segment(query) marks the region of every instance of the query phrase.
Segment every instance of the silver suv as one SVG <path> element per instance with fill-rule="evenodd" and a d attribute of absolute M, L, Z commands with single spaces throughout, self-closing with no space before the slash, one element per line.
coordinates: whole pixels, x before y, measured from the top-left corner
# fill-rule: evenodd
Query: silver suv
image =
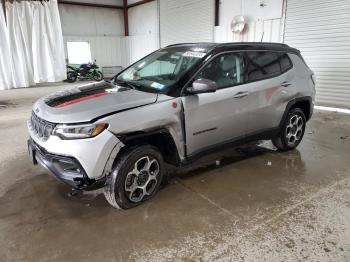
<path fill-rule="evenodd" d="M 78 87 L 72 90 L 55 93 L 39 100 L 35 103 L 28 127 L 30 138 L 28 142 L 29 153 L 34 164 L 40 164 L 56 177 L 76 189 L 85 190 L 104 189 L 106 199 L 113 207 L 126 209 L 133 207 L 155 195 L 159 188 L 166 171 L 165 163 L 177 166 L 188 164 L 197 157 L 214 150 L 241 145 L 252 141 L 270 139 L 277 148 L 282 151 L 294 149 L 302 141 L 306 123 L 312 115 L 315 95 L 315 81 L 313 73 L 304 62 L 299 51 L 283 44 L 261 43 L 229 43 L 223 44 L 203 43 L 172 45 L 154 52 L 122 71 L 109 82 L 105 81 Z"/>

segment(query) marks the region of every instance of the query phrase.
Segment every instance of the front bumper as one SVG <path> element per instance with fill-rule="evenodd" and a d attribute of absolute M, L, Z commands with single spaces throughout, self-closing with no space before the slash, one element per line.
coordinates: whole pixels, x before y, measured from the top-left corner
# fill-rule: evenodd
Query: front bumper
<path fill-rule="evenodd" d="M 49 136 L 47 140 L 40 139 L 33 129 L 28 120 L 28 129 L 30 136 L 28 144 L 33 155 L 32 159 L 34 163 L 38 163 L 48 170 L 58 178 L 67 184 L 75 188 L 89 190 L 92 185 L 97 186 L 104 181 L 105 177 L 111 170 L 113 162 L 119 151 L 124 145 L 116 136 L 107 130 L 104 131 L 96 137 L 85 139 L 63 140 L 58 137 L 53 135 Z M 72 172 L 73 168 L 76 171 Z"/>
<path fill-rule="evenodd" d="M 34 165 L 39 164 L 52 174 L 58 179 L 68 185 L 76 189 L 88 190 L 92 190 L 100 188 L 104 186 L 105 182 L 105 177 L 98 180 L 90 179 L 87 175 L 84 169 L 79 162 L 75 158 L 71 157 L 57 155 L 48 153 L 45 149 L 36 144 L 32 139 L 28 139 L 28 151 L 31 159 Z"/>

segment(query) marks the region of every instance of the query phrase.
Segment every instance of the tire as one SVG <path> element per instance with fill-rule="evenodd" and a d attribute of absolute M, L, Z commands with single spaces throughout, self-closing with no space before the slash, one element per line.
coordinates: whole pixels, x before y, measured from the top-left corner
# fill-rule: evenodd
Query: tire
<path fill-rule="evenodd" d="M 67 82 L 72 83 L 76 81 L 77 79 L 77 74 L 74 72 L 67 72 Z"/>
<path fill-rule="evenodd" d="M 165 173 L 165 167 L 162 155 L 160 153 L 157 148 L 149 145 L 144 145 L 142 146 L 134 147 L 127 150 L 115 163 L 111 174 L 107 178 L 104 194 L 109 204 L 116 208 L 123 209 L 127 209 L 132 208 L 153 197 L 158 191 Z"/>
<path fill-rule="evenodd" d="M 306 119 L 304 114 L 302 110 L 298 108 L 294 108 L 288 112 L 288 114 L 283 124 L 278 136 L 272 139 L 273 144 L 278 150 L 282 151 L 286 151 L 294 149 L 299 145 L 304 135 L 306 123 Z"/>
<path fill-rule="evenodd" d="M 98 71 L 95 71 L 93 78 L 95 81 L 99 81 L 103 80 L 103 76 L 102 72 Z"/>

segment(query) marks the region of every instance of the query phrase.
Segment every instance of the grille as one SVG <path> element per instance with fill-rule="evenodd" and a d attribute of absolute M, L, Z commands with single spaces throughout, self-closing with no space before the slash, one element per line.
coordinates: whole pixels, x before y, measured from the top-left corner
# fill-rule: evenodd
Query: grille
<path fill-rule="evenodd" d="M 33 130 L 39 138 L 44 139 L 42 140 L 47 140 L 52 133 L 55 127 L 55 124 L 44 120 L 40 118 L 33 112 L 32 113 L 30 122 Z"/>

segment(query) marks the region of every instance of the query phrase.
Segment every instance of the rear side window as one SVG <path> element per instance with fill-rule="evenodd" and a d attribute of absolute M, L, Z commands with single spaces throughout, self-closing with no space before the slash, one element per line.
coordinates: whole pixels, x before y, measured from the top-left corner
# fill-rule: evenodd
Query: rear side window
<path fill-rule="evenodd" d="M 283 72 L 284 72 L 290 69 L 291 67 L 292 69 L 292 64 L 290 59 L 288 55 L 286 54 L 282 54 L 280 58 L 281 70 Z"/>
<path fill-rule="evenodd" d="M 279 75 L 281 73 L 280 60 L 280 54 L 276 52 L 255 51 L 257 52 L 247 52 L 247 75 L 248 81 L 254 81 L 271 77 Z"/>
<path fill-rule="evenodd" d="M 203 78 L 211 80 L 216 82 L 219 89 L 223 88 L 230 87 L 248 82 L 252 82 L 278 76 L 293 67 L 288 55 L 282 52 L 268 51 L 244 51 L 242 52 L 235 52 L 222 54 L 217 56 L 211 61 L 196 75 L 195 79 Z"/>

